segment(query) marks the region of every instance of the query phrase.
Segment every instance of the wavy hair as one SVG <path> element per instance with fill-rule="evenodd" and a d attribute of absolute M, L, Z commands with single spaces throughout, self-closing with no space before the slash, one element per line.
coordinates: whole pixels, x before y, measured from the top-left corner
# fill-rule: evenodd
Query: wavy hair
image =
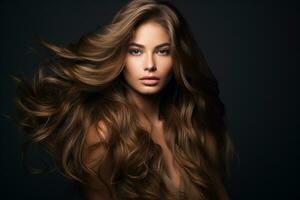
<path fill-rule="evenodd" d="M 113 165 L 113 175 L 110 183 L 114 189 L 118 199 L 173 199 L 162 178 L 165 167 L 162 161 L 162 148 L 149 137 L 149 131 L 143 128 L 137 116 L 138 109 L 126 96 L 127 86 L 122 75 L 129 41 L 137 27 L 147 20 L 154 20 L 167 30 L 171 39 L 171 50 L 174 63 L 172 79 L 163 90 L 159 114 L 165 123 L 165 137 L 167 145 L 174 154 L 174 158 L 186 175 L 190 185 L 198 189 L 200 200 L 228 199 L 224 184 L 225 179 L 229 173 L 230 163 L 233 153 L 233 146 L 226 124 L 225 107 L 220 99 L 218 84 L 209 67 L 202 52 L 198 47 L 186 22 L 177 9 L 168 1 L 146 0 L 133 0 L 120 9 L 110 24 L 93 32 L 88 33 L 81 37 L 79 41 L 71 44 L 67 47 L 63 47 L 41 40 L 42 44 L 53 53 L 53 57 L 40 64 L 32 83 L 20 78 L 15 78 L 18 82 L 18 95 L 15 100 L 18 110 L 18 118 L 19 124 L 27 136 L 29 143 L 43 146 L 55 161 L 56 166 L 68 178 L 86 183 L 84 178 L 86 174 L 97 176 L 99 180 L 103 180 L 99 172 L 95 174 L 86 164 L 84 151 L 87 146 L 86 142 L 87 132 L 91 126 L 95 125 L 101 120 L 107 128 L 109 139 L 94 145 L 106 145 L 105 155 L 110 155 Z M 214 149 L 209 148 L 210 140 L 215 141 Z M 105 160 L 100 158 L 97 163 L 101 165 Z"/>

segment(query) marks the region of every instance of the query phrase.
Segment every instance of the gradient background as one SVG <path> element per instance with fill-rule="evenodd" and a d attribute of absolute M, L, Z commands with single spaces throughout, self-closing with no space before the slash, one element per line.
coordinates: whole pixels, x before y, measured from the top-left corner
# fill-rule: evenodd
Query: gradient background
<path fill-rule="evenodd" d="M 300 140 L 299 131 L 299 107 L 298 83 L 299 65 L 299 26 L 298 16 L 299 7 L 295 2 L 287 1 L 173 1 L 188 22 L 200 47 L 203 51 L 219 83 L 221 94 L 221 98 L 225 104 L 229 120 L 229 124 L 238 152 L 238 158 L 234 164 L 232 177 L 228 183 L 228 189 L 233 200 L 288 199 L 299 199 L 299 152 L 298 148 Z M 1 113 L 8 114 L 12 109 L 12 99 L 15 94 L 15 85 L 9 77 L 10 74 L 22 74 L 30 76 L 37 65 L 41 60 L 41 56 L 36 55 L 34 50 L 39 48 L 34 40 L 35 36 L 43 37 L 50 41 L 64 46 L 79 39 L 81 35 L 109 23 L 116 12 L 126 1 L 98 1 L 94 0 L 76 1 L 61 0 L 57 1 L 2 1 L 0 3 L 1 45 L 0 62 L 1 72 L 0 76 L 1 86 Z M 73 193 L 68 182 L 59 174 L 36 176 L 27 173 L 22 167 L 20 157 L 21 136 L 13 122 L 1 116 L 0 143 L 0 161 L 1 199 L 76 199 L 76 193 Z"/>

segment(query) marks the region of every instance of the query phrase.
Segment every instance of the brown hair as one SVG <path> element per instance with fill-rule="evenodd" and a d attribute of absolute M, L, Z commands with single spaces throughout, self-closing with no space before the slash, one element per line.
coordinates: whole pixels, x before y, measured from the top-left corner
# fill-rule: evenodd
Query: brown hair
<path fill-rule="evenodd" d="M 15 79 L 19 81 L 18 88 L 19 94 L 15 101 L 18 107 L 20 124 L 32 144 L 40 144 L 45 147 L 50 154 L 55 160 L 56 165 L 67 177 L 84 183 L 85 174 L 95 175 L 84 161 L 84 150 L 86 146 L 86 133 L 91 126 L 97 124 L 100 120 L 106 125 L 110 138 L 99 144 L 108 146 L 106 154 L 111 153 L 114 166 L 111 181 L 119 199 L 173 199 L 161 177 L 164 167 L 162 163 L 161 148 L 151 140 L 147 131 L 141 125 L 138 119 L 136 106 L 126 98 L 126 84 L 123 78 L 122 73 L 128 43 L 135 29 L 142 23 L 150 19 L 162 25 L 169 33 L 171 40 L 172 55 L 174 60 L 173 77 L 163 91 L 160 113 L 166 124 L 165 137 L 168 146 L 174 154 L 175 159 L 186 174 L 191 183 L 199 192 L 199 199 L 228 199 L 223 183 L 229 171 L 229 162 L 233 154 L 233 146 L 225 122 L 225 110 L 224 105 L 220 99 L 217 81 L 213 75 L 201 51 L 198 47 L 186 22 L 177 9 L 168 1 L 144 0 L 133 0 L 120 10 L 114 18 L 112 23 L 94 32 L 86 34 L 77 42 L 65 48 L 43 41 L 44 45 L 54 53 L 54 58 L 46 61 L 39 68 L 31 84 L 20 78 Z M 215 145 L 212 151 L 209 146 L 209 140 L 215 141 Z M 104 162 L 101 158 L 98 164 Z M 98 178 L 102 179 L 99 172 Z M 214 156 L 210 156 L 213 150 Z"/>

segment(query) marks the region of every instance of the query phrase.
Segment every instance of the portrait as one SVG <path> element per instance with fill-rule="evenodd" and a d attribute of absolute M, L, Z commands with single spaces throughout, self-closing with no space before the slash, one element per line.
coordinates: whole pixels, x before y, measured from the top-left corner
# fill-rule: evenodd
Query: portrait
<path fill-rule="evenodd" d="M 259 145 L 264 146 L 268 134 L 256 133 L 254 127 L 260 127 L 260 121 L 250 111 L 248 116 L 243 109 L 250 109 L 258 113 L 255 104 L 245 103 L 254 89 L 258 95 L 260 87 L 253 82 L 253 87 L 242 86 L 251 74 L 251 70 L 235 62 L 242 58 L 246 58 L 245 47 L 241 48 L 235 31 L 239 30 L 241 34 L 249 34 L 250 26 L 233 24 L 242 21 L 235 17 L 240 15 L 246 19 L 250 14 L 246 12 L 249 5 L 228 3 L 222 5 L 232 10 L 231 14 L 214 4 L 165 0 L 130 0 L 107 3 L 101 2 L 71 2 L 63 1 L 58 5 L 54 3 L 36 4 L 39 15 L 44 12 L 44 18 L 36 19 L 34 7 L 26 11 L 27 5 L 23 4 L 3 3 L 3 9 L 5 6 L 20 5 L 16 9 L 32 17 L 31 23 L 20 23 L 23 27 L 14 27 L 12 22 L 8 27 L 20 28 L 24 36 L 26 27 L 39 27 L 38 31 L 30 32 L 25 49 L 18 50 L 26 54 L 17 62 L 20 67 L 9 70 L 9 83 L 15 85 L 9 94 L 12 100 L 2 116 L 6 121 L 5 130 L 15 129 L 12 134 L 2 135 L 3 149 L 3 178 L 7 180 L 8 188 L 12 189 L 14 177 L 21 177 L 16 190 L 23 192 L 12 194 L 6 190 L 12 199 L 33 199 L 73 199 L 96 200 L 150 199 L 176 200 L 210 200 L 253 199 L 253 195 L 246 196 L 244 192 L 248 190 L 238 185 L 241 181 L 248 188 L 254 184 L 255 171 L 252 166 L 261 166 L 260 171 L 267 170 L 252 159 L 251 155 L 259 156 L 264 152 Z M 246 125 L 249 125 L 247 130 L 255 133 L 243 135 Z M 52 14 L 57 16 L 47 20 L 54 22 L 42 24 Z M 259 80 L 260 76 L 252 76 L 251 81 Z M 6 162 L 6 158 L 14 158 L 14 162 Z M 12 55 L 9 51 L 19 51 L 7 48 L 7 54 Z M 246 122 L 247 117 L 253 119 L 252 123 Z M 252 58 L 247 66 L 255 63 Z M 275 158 L 267 162 L 268 164 L 275 162 Z M 255 199 L 267 196 L 267 192 Z M 72 15 L 66 10 L 75 10 Z M 246 151 L 257 151 L 247 155 Z M 261 38 L 253 32 L 253 37 Z M 263 190 L 269 192 L 271 186 Z M 245 28 L 244 32 L 238 28 Z M 240 11 L 246 7 L 246 11 Z"/>

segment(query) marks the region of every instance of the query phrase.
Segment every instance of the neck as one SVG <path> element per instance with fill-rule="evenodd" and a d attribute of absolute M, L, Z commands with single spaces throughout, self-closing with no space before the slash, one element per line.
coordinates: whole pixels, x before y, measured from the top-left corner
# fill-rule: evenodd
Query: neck
<path fill-rule="evenodd" d="M 160 121 L 159 116 L 160 97 L 160 94 L 148 95 L 143 95 L 138 93 L 132 89 L 128 89 L 128 97 L 136 104 L 139 109 L 143 111 L 146 116 L 148 117 L 152 124 L 153 123 L 154 124 Z"/>

